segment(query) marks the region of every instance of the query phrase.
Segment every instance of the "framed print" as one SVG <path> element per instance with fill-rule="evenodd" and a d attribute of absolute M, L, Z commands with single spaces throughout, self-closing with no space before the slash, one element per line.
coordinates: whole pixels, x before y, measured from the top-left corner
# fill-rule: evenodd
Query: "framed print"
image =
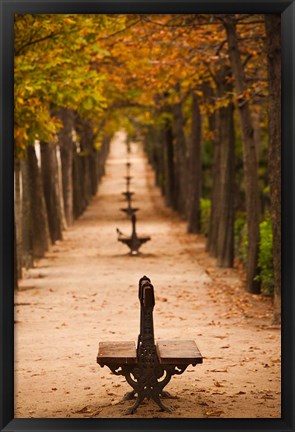
<path fill-rule="evenodd" d="M 1 333 L 1 386 L 0 431 L 65 430 L 199 430 L 294 431 L 294 128 L 294 1 L 152 1 L 1 1 L 1 179 L 0 183 Z"/>

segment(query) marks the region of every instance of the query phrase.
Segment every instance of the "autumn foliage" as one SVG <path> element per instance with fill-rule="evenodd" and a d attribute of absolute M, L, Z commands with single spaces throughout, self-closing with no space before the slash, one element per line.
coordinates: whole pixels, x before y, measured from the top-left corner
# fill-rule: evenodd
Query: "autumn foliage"
<path fill-rule="evenodd" d="M 268 127 L 270 117 L 279 122 L 277 99 L 269 106 L 270 91 L 277 76 L 270 77 L 268 67 L 274 45 L 269 37 L 272 27 L 274 36 L 278 34 L 279 17 L 274 15 L 270 23 L 267 16 L 251 14 L 121 15 L 25 15 L 15 16 L 15 158 L 21 166 L 28 157 L 28 149 L 41 145 L 41 183 L 46 181 L 46 170 L 57 170 L 56 154 L 60 155 L 62 168 L 60 190 L 67 216 L 60 216 L 60 224 L 69 223 L 81 213 L 97 189 L 112 134 L 123 127 L 132 139 L 142 140 L 166 202 L 188 221 L 188 232 L 200 233 L 204 230 L 201 203 L 210 202 L 206 223 L 207 249 L 220 266 L 232 266 L 236 263 L 235 236 L 235 220 L 243 213 L 245 222 L 247 257 L 245 264 L 248 291 L 258 293 L 261 288 L 259 263 L 261 259 L 259 226 L 269 209 L 277 225 L 280 219 L 274 209 L 278 199 L 278 184 L 269 189 L 268 154 L 270 139 L 273 149 L 280 146 L 279 137 L 274 138 Z M 44 207 L 49 225 L 55 211 L 46 207 L 46 192 Z M 274 252 L 275 260 L 279 256 L 280 240 L 276 233 Z M 276 44 L 276 63 L 280 62 L 278 48 Z M 281 272 L 276 260 L 274 267 L 276 272 Z M 280 297 L 278 285 L 274 292 Z"/>

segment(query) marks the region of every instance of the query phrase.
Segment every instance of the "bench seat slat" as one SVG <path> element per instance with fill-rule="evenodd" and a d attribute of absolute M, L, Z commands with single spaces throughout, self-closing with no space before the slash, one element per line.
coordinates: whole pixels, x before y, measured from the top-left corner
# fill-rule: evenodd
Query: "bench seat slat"
<path fill-rule="evenodd" d="M 99 342 L 99 349 L 97 357 L 97 364 L 103 365 L 108 363 L 117 364 L 136 364 L 136 347 L 134 341 L 129 341 L 117 342 Z"/>
<path fill-rule="evenodd" d="M 203 362 L 202 356 L 194 340 L 161 340 L 156 343 L 158 357 L 161 364 L 173 364 L 177 365 L 186 364 L 199 364 Z"/>

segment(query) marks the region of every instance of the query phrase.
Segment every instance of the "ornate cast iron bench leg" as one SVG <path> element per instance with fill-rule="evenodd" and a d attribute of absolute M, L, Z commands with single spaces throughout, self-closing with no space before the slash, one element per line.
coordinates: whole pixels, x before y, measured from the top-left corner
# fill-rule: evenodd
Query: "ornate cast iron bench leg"
<path fill-rule="evenodd" d="M 135 403 L 127 410 L 126 414 L 133 414 L 146 397 L 148 400 L 152 399 L 158 404 L 161 409 L 166 411 L 171 412 L 171 409 L 163 404 L 160 398 L 160 394 L 162 391 L 165 385 L 167 385 L 171 378 L 171 375 L 166 373 L 163 381 L 158 380 L 164 375 L 165 371 L 162 367 L 155 366 L 157 367 L 145 367 L 139 366 L 133 370 L 132 374 L 125 377 L 127 381 L 134 389 L 128 396 L 133 396 L 137 395 Z"/>

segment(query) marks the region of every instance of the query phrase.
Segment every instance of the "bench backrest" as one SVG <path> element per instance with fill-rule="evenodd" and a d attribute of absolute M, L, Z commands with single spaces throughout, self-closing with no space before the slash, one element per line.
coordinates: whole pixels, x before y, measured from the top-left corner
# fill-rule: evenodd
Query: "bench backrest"
<path fill-rule="evenodd" d="M 154 304 L 155 306 L 154 289 L 151 283 L 150 279 L 145 276 L 140 279 L 139 284 L 139 290 L 138 295 L 140 303 L 140 333 L 138 337 L 137 352 L 137 358 L 139 362 L 142 361 L 149 363 L 155 361 L 156 357 L 156 349 L 154 337 L 153 314 Z"/>

